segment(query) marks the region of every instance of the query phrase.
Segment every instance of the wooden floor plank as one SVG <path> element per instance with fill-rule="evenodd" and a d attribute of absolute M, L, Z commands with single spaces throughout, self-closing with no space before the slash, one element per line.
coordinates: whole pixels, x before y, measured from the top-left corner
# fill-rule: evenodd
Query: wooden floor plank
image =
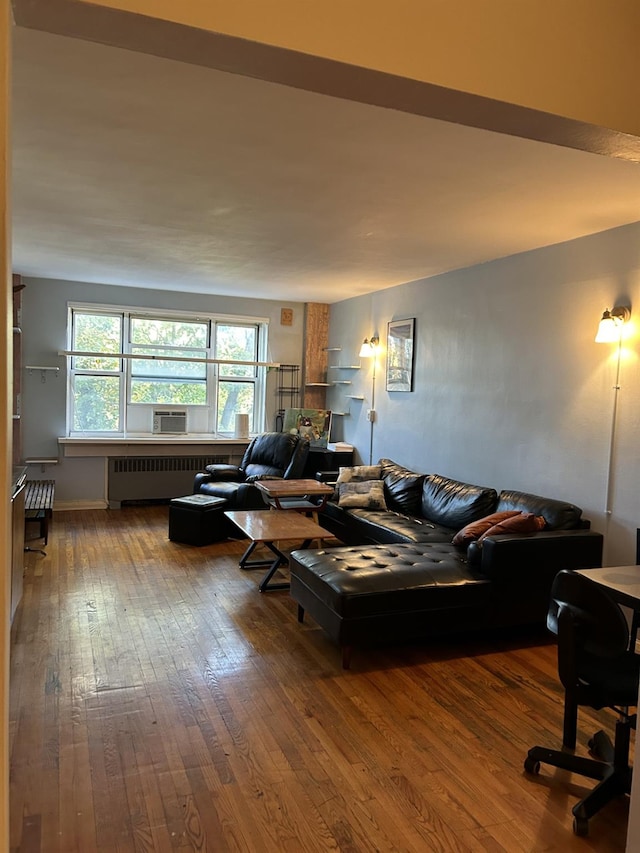
<path fill-rule="evenodd" d="M 286 591 L 258 593 L 262 571 L 241 571 L 237 565 L 246 543 L 234 539 L 199 548 L 168 541 L 168 507 L 141 507 L 56 513 L 46 554 L 27 552 L 24 593 L 12 630 L 10 720 L 12 853 L 182 853 L 186 851 L 258 853 L 352 851 L 535 853 L 539 851 L 624 851 L 628 802 L 623 797 L 591 822 L 589 838 L 579 839 L 572 834 L 571 806 L 593 783 L 547 767 L 534 779 L 522 772 L 526 750 L 535 743 L 560 746 L 563 698 L 557 679 L 555 647 L 545 635 L 478 636 L 356 651 L 350 672 L 341 670 L 339 652 L 312 620 L 297 623 L 296 606 Z M 581 711 L 578 749 L 586 754 L 586 740 L 598 727 L 613 728 L 611 714 Z"/>

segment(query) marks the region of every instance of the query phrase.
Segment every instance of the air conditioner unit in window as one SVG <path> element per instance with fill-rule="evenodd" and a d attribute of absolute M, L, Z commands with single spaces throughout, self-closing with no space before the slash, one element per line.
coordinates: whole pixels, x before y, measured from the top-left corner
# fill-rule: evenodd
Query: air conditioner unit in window
<path fill-rule="evenodd" d="M 153 410 L 153 425 L 152 430 L 154 434 L 183 434 L 187 432 L 187 414 L 185 410 Z"/>

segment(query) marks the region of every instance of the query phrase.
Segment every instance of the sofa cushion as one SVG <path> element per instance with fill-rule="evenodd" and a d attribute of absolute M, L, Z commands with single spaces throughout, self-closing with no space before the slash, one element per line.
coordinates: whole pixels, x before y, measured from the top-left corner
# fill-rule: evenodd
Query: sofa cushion
<path fill-rule="evenodd" d="M 266 475 L 272 477 L 283 477 L 291 479 L 302 476 L 309 449 L 309 443 L 298 436 L 288 433 L 271 432 L 258 435 L 253 438 L 246 449 L 239 467 L 244 471 L 247 477 L 254 477 L 258 475 Z"/>
<path fill-rule="evenodd" d="M 532 513 L 519 513 L 498 522 L 491 527 L 479 537 L 478 542 L 482 543 L 487 536 L 509 533 L 532 533 L 541 530 L 545 527 L 545 519 L 541 516 L 536 516 Z"/>
<path fill-rule="evenodd" d="M 473 521 L 480 519 L 496 510 L 497 493 L 494 489 L 461 482 L 436 474 L 428 474 L 424 479 L 421 502 L 421 515 L 435 523 L 458 530 Z M 514 509 L 517 507 L 502 507 L 499 509 Z"/>
<path fill-rule="evenodd" d="M 381 614 L 408 613 L 429 609 L 435 613 L 444 608 L 457 608 L 486 605 L 489 599 L 491 583 L 469 569 L 464 559 L 450 544 L 409 544 L 345 547 L 328 550 L 298 550 L 291 553 L 291 575 L 315 593 L 319 600 L 342 618 L 366 618 Z"/>
<path fill-rule="evenodd" d="M 338 502 L 340 507 L 362 508 L 377 510 L 386 510 L 383 481 L 379 480 L 375 480 L 346 482 L 339 483 L 339 500 Z"/>
<path fill-rule="evenodd" d="M 337 483 L 360 482 L 367 481 L 380 480 L 382 470 L 380 465 L 373 466 L 361 465 L 357 466 L 340 467 Z"/>
<path fill-rule="evenodd" d="M 389 509 L 412 516 L 419 516 L 423 486 L 425 475 L 414 472 L 386 458 L 379 461 L 385 486 L 385 496 Z"/>
<path fill-rule="evenodd" d="M 322 510 L 321 524 L 346 544 L 356 544 L 428 542 L 450 543 L 454 531 L 419 518 L 387 510 L 383 511 L 355 508 L 346 509 L 333 502 L 328 502 Z"/>
<path fill-rule="evenodd" d="M 495 525 L 507 519 L 522 514 L 517 510 L 508 510 L 510 511 L 496 512 L 468 524 L 455 534 L 452 540 L 453 545 L 464 545 L 477 540 L 491 528 Z"/>
<path fill-rule="evenodd" d="M 581 519 L 582 509 L 570 503 L 512 490 L 503 490 L 500 494 L 497 507 L 497 511 L 517 509 L 522 512 L 532 513 L 537 516 L 543 516 L 546 522 L 547 528 L 551 530 L 561 530 L 576 529 L 584 526 Z"/>
<path fill-rule="evenodd" d="M 261 464 L 250 463 L 245 470 L 245 477 L 247 482 L 253 482 L 260 479 L 281 479 L 283 475 L 283 469 L 278 467 Z"/>

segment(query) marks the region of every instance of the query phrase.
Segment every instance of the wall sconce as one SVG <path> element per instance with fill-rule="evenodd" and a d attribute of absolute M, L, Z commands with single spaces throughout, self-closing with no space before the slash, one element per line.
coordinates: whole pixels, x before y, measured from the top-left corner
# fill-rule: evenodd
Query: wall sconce
<path fill-rule="evenodd" d="M 369 339 L 365 338 L 362 344 L 359 354 L 359 358 L 364 358 L 373 357 L 379 344 L 379 337 L 374 335 Z"/>
<path fill-rule="evenodd" d="M 625 306 L 619 306 L 609 310 L 605 310 L 600 321 L 595 341 L 599 343 L 616 343 L 620 341 L 622 334 L 623 326 L 629 319 L 631 315 L 631 309 Z"/>

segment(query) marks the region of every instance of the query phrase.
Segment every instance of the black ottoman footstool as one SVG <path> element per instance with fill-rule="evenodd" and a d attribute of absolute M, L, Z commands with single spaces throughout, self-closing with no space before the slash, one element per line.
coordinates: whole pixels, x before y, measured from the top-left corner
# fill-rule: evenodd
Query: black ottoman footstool
<path fill-rule="evenodd" d="M 476 626 L 490 609 L 491 581 L 471 569 L 462 553 L 449 543 L 404 543 L 392 545 L 352 546 L 324 550 L 295 550 L 290 555 L 290 594 L 298 604 L 298 621 L 303 622 L 305 610 L 342 649 L 343 668 L 349 668 L 352 646 L 379 643 L 404 641 Z"/>
<path fill-rule="evenodd" d="M 202 546 L 227 538 L 229 529 L 229 523 L 224 511 L 228 503 L 226 499 L 199 494 L 194 494 L 181 497 L 170 500 L 169 515 L 169 539 L 179 543 Z"/>

